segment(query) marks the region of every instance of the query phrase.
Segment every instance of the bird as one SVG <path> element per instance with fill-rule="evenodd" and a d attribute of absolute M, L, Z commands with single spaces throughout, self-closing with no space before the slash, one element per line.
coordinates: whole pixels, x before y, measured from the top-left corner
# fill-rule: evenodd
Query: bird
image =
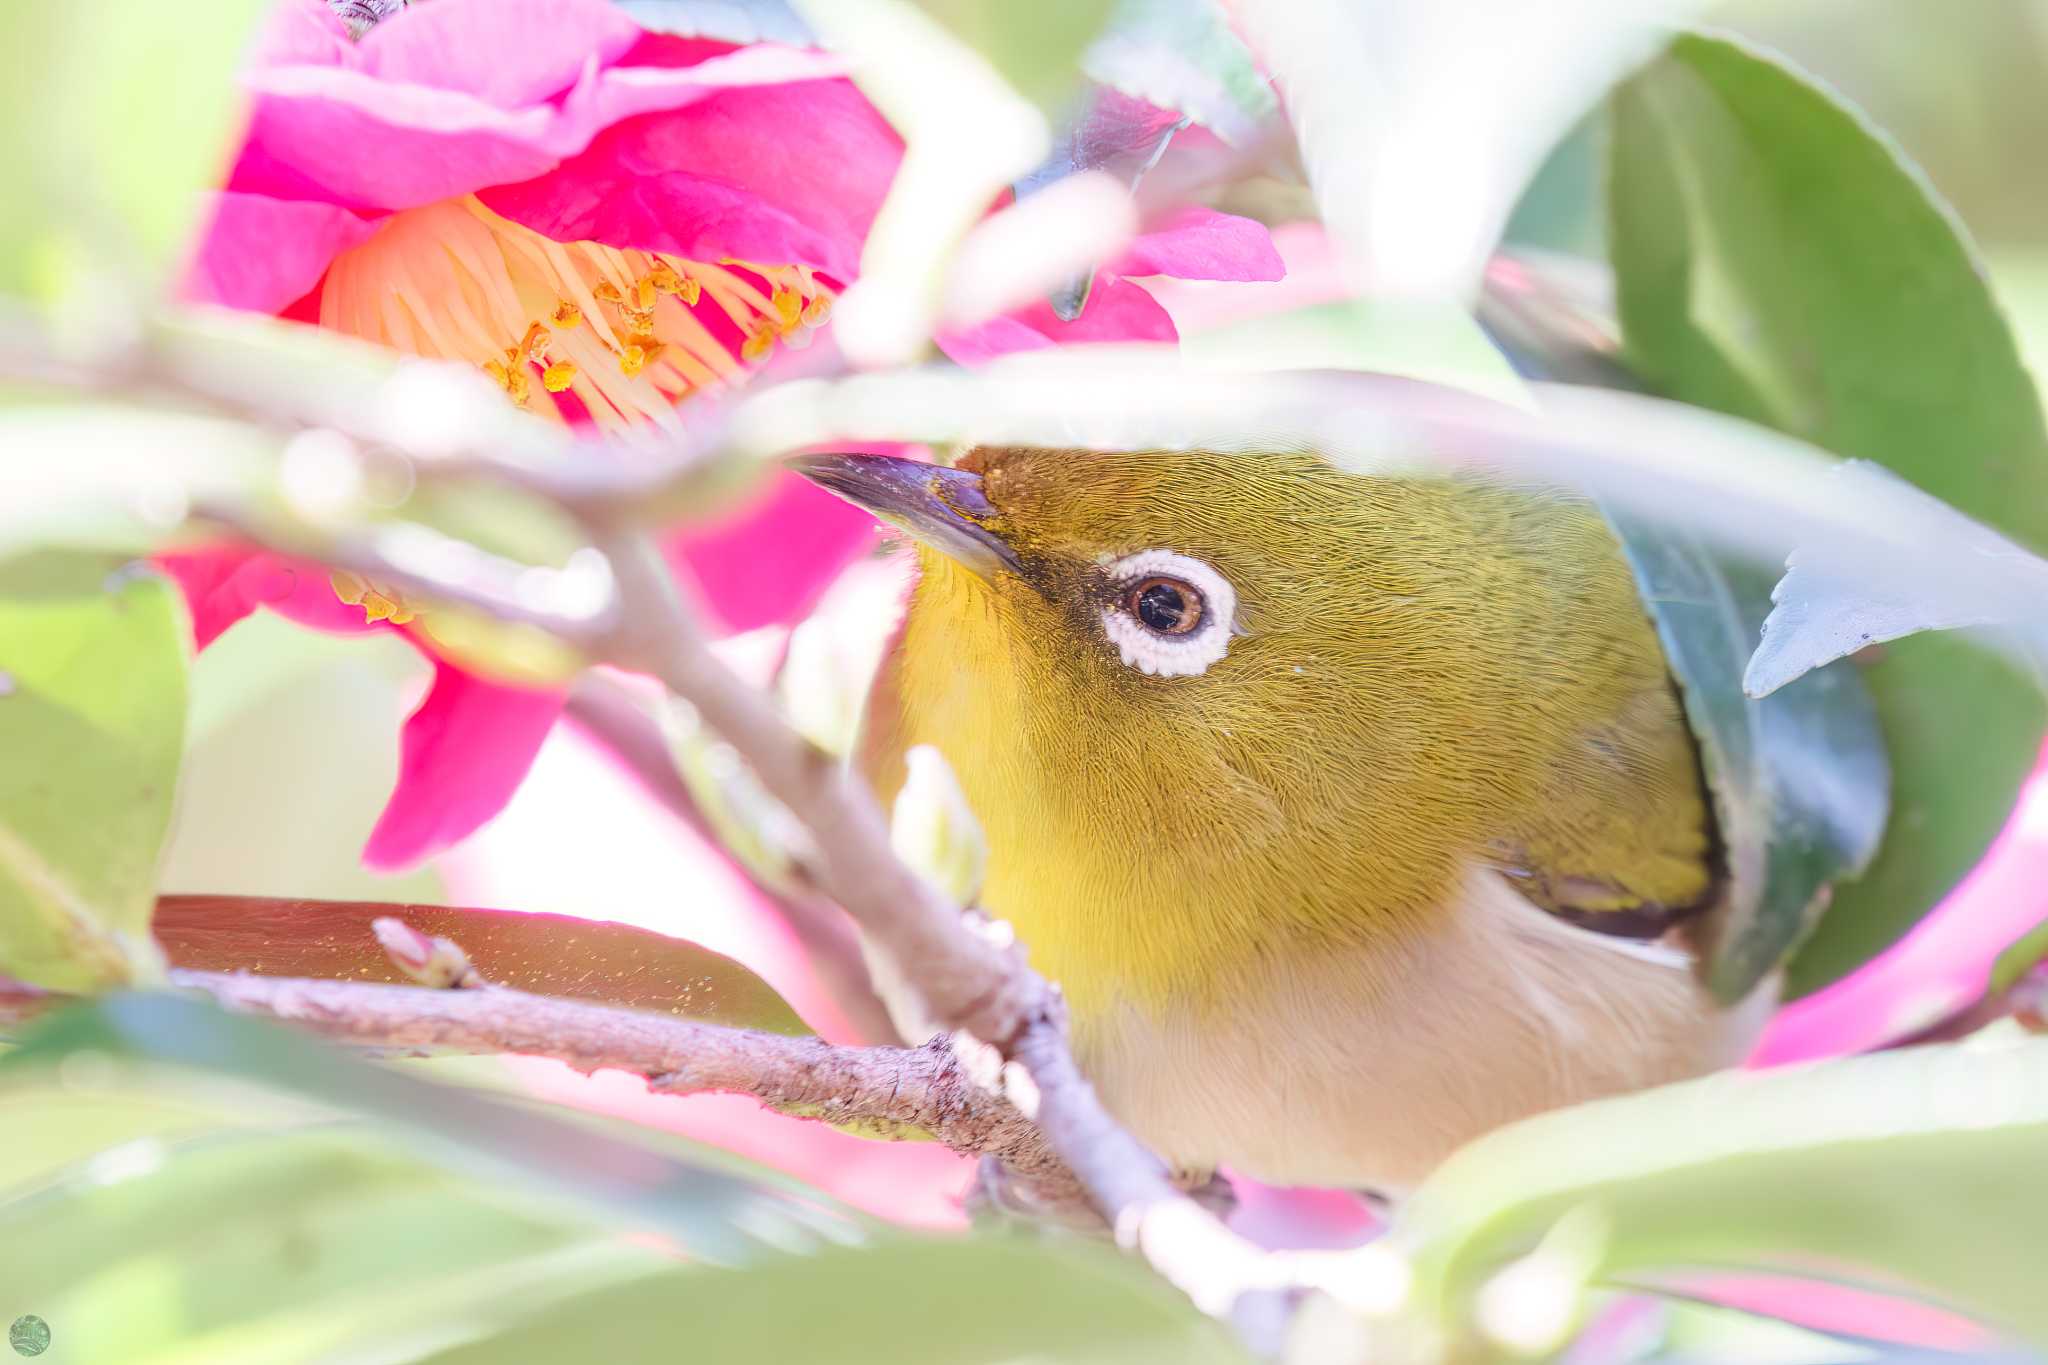
<path fill-rule="evenodd" d="M 892 526 L 915 551 L 916 582 L 871 687 L 853 762 L 881 802 L 893 800 L 918 745 L 944 755 L 984 831 L 988 857 L 979 908 L 1012 926 L 1034 965 L 1064 993 L 1074 1056 L 1112 1114 L 1190 1183 L 1223 1168 L 1271 1184 L 1354 1188 L 1398 1202 L 1462 1144 L 1525 1115 L 1716 1070 L 1741 1059 L 1776 1001 L 1775 978 L 1730 1003 L 1714 998 L 1696 970 L 1702 934 L 1729 899 L 1722 839 L 1678 686 L 1623 551 L 1597 505 L 1567 490 L 1473 473 L 1347 470 L 1312 449 L 1104 451 L 985 445 L 946 465 L 865 453 L 800 456 L 798 471 Z"/>

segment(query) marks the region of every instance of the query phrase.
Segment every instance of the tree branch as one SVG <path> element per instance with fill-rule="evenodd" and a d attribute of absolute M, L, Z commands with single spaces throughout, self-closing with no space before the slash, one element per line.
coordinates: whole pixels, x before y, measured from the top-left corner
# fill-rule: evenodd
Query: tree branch
<path fill-rule="evenodd" d="M 172 969 L 171 984 L 206 993 L 227 1010 L 292 1022 L 335 1040 L 363 1046 L 529 1055 L 556 1059 L 584 1072 L 612 1068 L 645 1077 L 655 1091 L 674 1094 L 729 1093 L 745 1095 L 782 1114 L 837 1124 L 857 1125 L 872 1136 L 901 1138 L 922 1131 L 964 1156 L 994 1156 L 1036 1181 L 1073 1184 L 1032 1123 L 1009 1102 L 974 1085 L 943 1042 L 919 1048 L 834 1046 L 816 1038 L 763 1033 L 491 986 L 458 990 L 359 982 Z"/>

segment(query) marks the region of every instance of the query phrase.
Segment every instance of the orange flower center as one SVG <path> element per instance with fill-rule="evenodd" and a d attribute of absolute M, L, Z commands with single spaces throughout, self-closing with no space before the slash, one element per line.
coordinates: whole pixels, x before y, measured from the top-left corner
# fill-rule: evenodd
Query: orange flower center
<path fill-rule="evenodd" d="M 708 262 L 587 242 L 559 243 L 498 216 L 470 195 L 394 214 L 369 240 L 336 256 L 319 299 L 321 325 L 418 356 L 467 361 L 484 370 L 520 407 L 559 419 L 563 413 L 555 395 L 571 393 L 599 429 L 616 430 L 642 423 L 674 428 L 677 404 L 696 390 L 736 387 L 779 343 L 801 348 L 828 318 L 834 296 L 806 266 L 760 264 L 728 258 Z M 411 620 L 412 612 L 395 594 L 377 585 L 353 581 L 336 587 L 343 600 L 363 606 L 369 619 Z"/>

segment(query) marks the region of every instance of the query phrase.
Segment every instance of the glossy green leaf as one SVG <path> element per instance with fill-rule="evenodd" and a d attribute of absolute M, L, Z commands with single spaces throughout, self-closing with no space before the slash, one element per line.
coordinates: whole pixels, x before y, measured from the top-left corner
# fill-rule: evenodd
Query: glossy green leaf
<path fill-rule="evenodd" d="M 1569 1210 L 1600 1228 L 1597 1280 L 1640 1283 L 1667 1272 L 1714 1270 L 1776 1272 L 1927 1298 L 2036 1341 L 2048 1340 L 2048 1301 L 2040 1294 L 2036 1246 L 2048 1199 L 2039 1153 L 2048 1136 L 2048 1039 L 2002 1048 L 1925 1047 L 1764 1072 L 1733 1072 L 1540 1116 L 1499 1131 L 1463 1149 L 1427 1180 L 1401 1215 L 1390 1244 L 1412 1259 L 1419 1308 L 1447 1323 L 1463 1323 L 1481 1286 L 1507 1262 L 1528 1253 Z"/>
<path fill-rule="evenodd" d="M 1768 580 L 1669 524 L 1609 512 L 1655 621 L 1697 741 L 1729 872 L 1728 904 L 1708 922 L 1704 946 L 1706 981 L 1718 998 L 1732 1003 L 1748 994 L 1806 931 L 1827 885 L 1868 865 L 1887 817 L 1888 769 L 1871 699 L 1853 668 L 1839 664 L 1815 671 L 1765 698 L 1749 698 L 1742 690 L 1743 671 L 1768 607 Z"/>
<path fill-rule="evenodd" d="M 233 76 L 261 0 L 223 0 L 215 5 L 173 6 L 142 0 L 76 0 L 65 4 L 16 3 L 0 8 L 0 48 L 15 58 L 0 92 L 0 121 L 17 132 L 0 151 L 0 176 L 9 188 L 0 198 L 0 292 L 77 285 L 84 272 L 104 271 L 101 253 L 132 254 L 160 268 L 176 261 L 194 225 L 202 190 L 218 181 L 228 164 L 231 140 L 242 126 L 246 98 Z M 98 288 L 120 287 L 121 281 L 101 279 Z"/>
<path fill-rule="evenodd" d="M 821 1197 L 727 1172 L 727 1161 L 684 1161 L 665 1155 L 658 1148 L 469 1089 L 438 1085 L 355 1057 L 283 1026 L 225 1013 L 210 1005 L 172 994 L 119 995 L 66 1010 L 32 1031 L 20 1048 L 0 1059 L 0 1083 L 80 1056 L 125 1058 L 206 1071 L 283 1096 L 398 1126 L 413 1135 L 416 1154 L 456 1173 L 482 1179 L 511 1177 L 536 1190 L 673 1238 L 695 1256 L 723 1263 L 742 1263 L 766 1247 L 795 1250 L 858 1237 L 860 1229 Z"/>
<path fill-rule="evenodd" d="M 1247 1361 L 1226 1334 L 1140 1266 L 1103 1246 L 987 1235 L 964 1238 L 889 1241 L 863 1250 L 836 1250 L 800 1258 L 780 1258 L 738 1271 L 681 1270 L 570 1299 L 510 1322 L 497 1334 L 428 1358 L 436 1365 L 554 1365 L 565 1360 L 637 1360 L 663 1356 L 718 1362 L 830 1360 L 840 1365 L 969 1365 L 1038 1360 L 1107 1365 L 1190 1365 Z"/>
<path fill-rule="evenodd" d="M 154 973 L 157 958 L 147 936 L 158 862 L 176 784 L 185 715 L 186 627 L 180 598 L 157 576 L 93 555 L 50 552 L 0 562 L 0 973 L 52 989 L 89 991 Z"/>
<path fill-rule="evenodd" d="M 696 944 L 630 925 L 547 914 L 359 901 L 287 900 L 264 897 L 180 895 L 161 899 L 153 926 L 157 939 L 173 966 L 204 970 L 408 984 L 375 939 L 370 923 L 381 916 L 397 917 L 425 934 L 448 937 L 461 946 L 486 981 L 535 993 L 641 1009 L 729 1026 L 798 1035 L 810 1032 L 799 1017 L 765 982 L 734 960 Z"/>
<path fill-rule="evenodd" d="M 1962 230 L 1917 172 L 1855 112 L 1783 64 L 1725 39 L 1689 35 L 1616 91 L 1611 110 L 1609 232 L 1628 362 L 1659 393 L 1769 424 L 1839 453 L 1878 462 L 2037 553 L 2048 547 L 2048 428 L 2011 333 Z M 2006 818 L 2048 726 L 2048 704 L 2023 670 L 1954 635 L 1924 635 L 1896 642 L 1866 673 L 1890 752 L 1895 787 L 1892 819 L 1876 861 L 1861 879 L 1838 888 L 1830 911 L 1789 970 L 1789 989 L 1805 992 L 1840 976 L 1890 944 L 1969 871 Z"/>

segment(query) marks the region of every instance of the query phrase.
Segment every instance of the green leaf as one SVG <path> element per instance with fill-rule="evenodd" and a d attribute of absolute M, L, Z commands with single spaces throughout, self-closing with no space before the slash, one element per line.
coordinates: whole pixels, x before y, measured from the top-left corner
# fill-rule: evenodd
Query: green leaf
<path fill-rule="evenodd" d="M 1927 1298 L 2037 1341 L 2048 1340 L 2048 1301 L 2040 1294 L 2036 1245 L 2048 1198 L 2038 1153 L 2048 1137 L 2048 1039 L 1997 1049 L 1926 1047 L 1758 1073 L 1735 1072 L 1552 1113 L 1502 1129 L 1462 1150 L 1427 1180 L 1402 1213 L 1388 1245 L 1408 1256 L 1416 1276 L 1416 1307 L 1448 1323 L 1463 1323 L 1481 1286 L 1508 1261 L 1525 1254 L 1569 1211 L 1603 1228 L 1597 1277 L 1609 1283 L 1641 1283 L 1667 1272 L 1717 1270 L 1782 1273 Z"/>
<path fill-rule="evenodd" d="M 1085 54 L 1082 66 L 1091 79 L 1162 108 L 1178 112 L 1211 129 L 1226 142 L 1242 142 L 1278 107 L 1273 91 L 1216 0 L 1119 0 L 1107 28 Z"/>
<path fill-rule="evenodd" d="M 1698 745 L 1730 875 L 1728 901 L 1705 928 L 1705 977 L 1711 990 L 1726 1003 L 1746 996 L 1810 927 L 1810 913 L 1829 884 L 1866 866 L 1875 852 L 1887 812 L 1888 770 L 1871 700 L 1853 669 L 1840 664 L 1817 670 L 1766 698 L 1749 698 L 1742 690 L 1743 672 L 1768 605 L 1768 580 L 1663 520 L 1653 523 L 1609 510 L 1659 632 Z"/>
<path fill-rule="evenodd" d="M 0 562 L 0 839 L 0 972 L 50 989 L 88 991 L 153 974 L 158 964 L 148 934 L 160 848 L 170 816 L 184 728 L 187 631 L 180 598 L 162 579 L 100 556 L 51 552 Z"/>
<path fill-rule="evenodd" d="M 1961 228 L 1913 167 L 1851 108 L 1777 61 L 1725 39 L 1689 35 L 1616 91 L 1611 110 L 1609 232 L 1628 362 L 1661 394 L 1766 423 L 1839 453 L 1878 462 L 2037 553 L 2048 548 L 2048 430 L 2013 338 Z M 1837 888 L 1831 910 L 1789 969 L 1788 990 L 1807 992 L 1841 976 L 1893 942 L 1973 867 L 2006 818 L 2048 726 L 2048 703 L 2022 669 L 1957 636 L 1928 634 L 1898 641 L 1866 673 L 1889 749 L 1894 780 L 1893 814 L 1879 856 L 1861 879 Z"/>
<path fill-rule="evenodd" d="M 428 935 L 449 937 L 463 948 L 478 971 L 493 984 L 540 994 L 598 1002 L 725 1025 L 793 1035 L 808 1034 L 807 1026 L 770 986 L 734 960 L 688 941 L 621 923 L 582 920 L 560 915 L 358 901 L 284 900 L 264 897 L 181 895 L 161 899 L 154 924 L 157 939 L 173 966 L 202 970 L 408 984 L 381 948 L 369 926 L 376 917 L 393 916 Z"/>
<path fill-rule="evenodd" d="M 1000 0 L 912 0 L 921 9 L 992 64 L 1015 89 L 1047 112 L 1057 112 L 1065 106 L 1080 85 L 1082 55 L 1105 27 L 1111 8 L 1110 0 L 1047 0 L 1023 6 Z"/>
<path fill-rule="evenodd" d="M 1063 1241 L 982 1235 L 967 1238 L 894 1240 L 870 1248 L 775 1259 L 740 1271 L 680 1270 L 570 1299 L 511 1321 L 497 1334 L 428 1358 L 436 1365 L 553 1365 L 566 1360 L 640 1360 L 668 1356 L 708 1361 L 829 1359 L 843 1365 L 970 1365 L 1028 1360 L 1173 1365 L 1247 1361 L 1224 1332 L 1133 1261 L 1102 1247 Z"/>
<path fill-rule="evenodd" d="M 722 1263 L 742 1263 L 765 1248 L 799 1249 L 858 1238 L 860 1228 L 822 1197 L 728 1173 L 730 1159 L 678 1160 L 652 1146 L 472 1090 L 434 1084 L 355 1057 L 282 1026 L 226 1013 L 210 1005 L 171 994 L 118 995 L 64 1011 L 31 1032 L 18 1049 L 0 1059 L 0 1085 L 76 1058 L 128 1058 L 214 1073 L 279 1095 L 396 1125 L 414 1136 L 413 1151 L 453 1172 L 483 1180 L 508 1178 L 638 1227 L 668 1235 L 697 1257 Z"/>
<path fill-rule="evenodd" d="M 664 1268 L 668 1259 L 550 1206 L 438 1170 L 364 1124 L 316 1121 L 301 1108 L 183 1083 L 111 1062 L 75 1061 L 55 1072 L 14 1073 L 3 1091 L 10 1135 L 0 1166 L 0 1246 L 34 1253 L 0 1256 L 0 1321 L 33 1310 L 51 1324 L 60 1359 L 196 1363 L 349 1358 L 373 1348 L 385 1359 L 406 1358 L 494 1328 L 508 1296 L 531 1310 L 555 1299 Z"/>
<path fill-rule="evenodd" d="M 245 97 L 233 76 L 261 0 L 232 0 L 190 7 L 131 0 L 78 0 L 68 4 L 10 4 L 0 10 L 0 48 L 17 57 L 0 97 L 0 122 L 35 135 L 10 138 L 0 156 L 0 177 L 9 189 L 0 199 L 0 292 L 44 292 L 52 283 L 93 283 L 100 253 L 111 252 L 117 263 L 130 252 L 160 271 L 170 266 L 188 239 L 203 188 L 217 182 L 228 165 L 230 141 L 245 119 Z M 98 289 L 119 288 L 122 281 L 99 279 Z M 69 281 L 51 272 L 78 271 Z"/>
<path fill-rule="evenodd" d="M 1986 994 L 1996 996 L 2009 990 L 2048 958 L 2048 920 L 2044 920 L 2001 951 L 1994 961 L 1989 977 Z"/>

